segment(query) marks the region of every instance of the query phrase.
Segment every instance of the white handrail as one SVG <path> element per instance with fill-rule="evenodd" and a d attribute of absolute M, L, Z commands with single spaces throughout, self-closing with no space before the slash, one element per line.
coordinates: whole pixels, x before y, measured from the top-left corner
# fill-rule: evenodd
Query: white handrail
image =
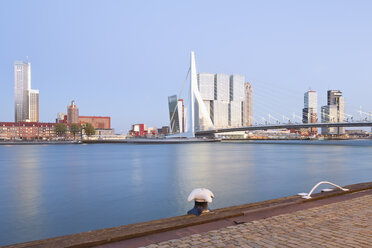
<path fill-rule="evenodd" d="M 311 191 L 310 192 L 306 194 L 307 193 L 301 193 L 297 194 L 302 196 L 302 198 L 306 199 L 310 199 L 313 192 L 319 185 L 324 184 L 329 184 L 338 188 L 344 191 L 349 191 L 349 189 L 343 188 L 333 183 L 326 181 L 322 181 L 318 183 L 311 189 Z"/>

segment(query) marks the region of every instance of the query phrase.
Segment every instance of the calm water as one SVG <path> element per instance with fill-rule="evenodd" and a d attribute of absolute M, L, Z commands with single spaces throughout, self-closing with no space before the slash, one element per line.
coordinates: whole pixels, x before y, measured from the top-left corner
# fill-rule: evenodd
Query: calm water
<path fill-rule="evenodd" d="M 205 187 L 210 189 L 216 194 L 211 209 L 281 197 L 307 191 L 319 180 L 328 180 L 341 185 L 372 181 L 372 141 L 344 141 L 331 144 L 324 142 L 316 142 L 323 145 L 317 145 L 300 142 L 293 142 L 289 144 L 219 143 L 209 144 L 145 145 L 112 144 L 96 145 L 46 145 L 0 146 L 0 245 L 15 243 L 115 226 L 184 214 L 194 205 L 185 201 L 188 195 L 195 187 Z"/>

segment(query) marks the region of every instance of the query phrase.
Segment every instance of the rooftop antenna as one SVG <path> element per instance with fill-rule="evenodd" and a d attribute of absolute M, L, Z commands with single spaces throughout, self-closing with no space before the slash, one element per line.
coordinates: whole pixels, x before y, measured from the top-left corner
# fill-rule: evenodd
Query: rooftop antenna
<path fill-rule="evenodd" d="M 28 56 L 26 56 L 26 60 L 27 64 L 29 61 L 28 60 Z"/>

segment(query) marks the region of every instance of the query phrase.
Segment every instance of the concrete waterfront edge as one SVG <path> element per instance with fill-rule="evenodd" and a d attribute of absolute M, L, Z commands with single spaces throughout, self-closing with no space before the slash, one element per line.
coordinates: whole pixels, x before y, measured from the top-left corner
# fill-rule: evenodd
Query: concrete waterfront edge
<path fill-rule="evenodd" d="M 336 191 L 313 194 L 311 199 L 305 200 L 298 196 L 291 196 L 275 199 L 260 202 L 228 207 L 214 210 L 212 214 L 206 214 L 198 217 L 187 215 L 178 216 L 162 219 L 139 223 L 115 227 L 96 230 L 87 232 L 68 235 L 17 244 L 9 245 L 4 247 L 11 248 L 38 247 L 88 247 L 106 244 L 141 237 L 152 234 L 159 233 L 191 226 L 199 225 L 224 219 L 241 216 L 264 209 L 277 208 L 290 205 L 301 204 L 306 202 L 315 201 L 336 196 L 358 192 L 370 189 L 372 189 L 372 182 L 343 186 L 351 191 L 334 190 Z"/>

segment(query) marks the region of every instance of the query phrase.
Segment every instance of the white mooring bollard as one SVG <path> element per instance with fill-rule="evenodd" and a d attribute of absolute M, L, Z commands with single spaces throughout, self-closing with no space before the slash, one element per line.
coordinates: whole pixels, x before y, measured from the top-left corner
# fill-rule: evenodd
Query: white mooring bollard
<path fill-rule="evenodd" d="M 195 204 L 193 208 L 186 213 L 189 214 L 193 214 L 197 216 L 202 215 L 200 214 L 211 212 L 211 211 L 208 207 L 208 203 L 212 202 L 212 198 L 214 198 L 214 194 L 208 189 L 202 188 L 197 188 L 192 191 L 188 197 L 188 201 L 195 201 Z"/>

